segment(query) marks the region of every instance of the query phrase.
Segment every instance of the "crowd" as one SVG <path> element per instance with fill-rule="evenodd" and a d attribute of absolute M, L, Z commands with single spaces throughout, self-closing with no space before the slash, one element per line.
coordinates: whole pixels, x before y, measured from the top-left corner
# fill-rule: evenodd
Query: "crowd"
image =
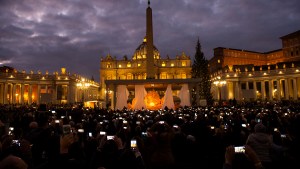
<path fill-rule="evenodd" d="M 51 169 L 55 168 L 90 169 L 114 169 L 118 168 L 143 169 L 190 169 L 194 168 L 209 169 L 262 168 L 267 169 L 288 168 L 300 168 L 300 106 L 295 102 L 284 102 L 268 103 L 252 102 L 247 103 L 222 106 L 204 107 L 183 107 L 175 110 L 166 108 L 161 110 L 115 110 L 95 108 L 85 108 L 79 105 L 47 105 L 46 109 L 42 109 L 37 105 L 0 105 L 0 169 Z"/>

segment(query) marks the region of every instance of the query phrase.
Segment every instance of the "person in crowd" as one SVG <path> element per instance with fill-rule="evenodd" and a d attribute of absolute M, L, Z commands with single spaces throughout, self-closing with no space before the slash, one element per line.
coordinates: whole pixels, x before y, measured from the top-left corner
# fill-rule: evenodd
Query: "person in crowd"
<path fill-rule="evenodd" d="M 272 139 L 271 135 L 267 133 L 267 129 L 265 125 L 261 122 L 257 124 L 256 124 L 254 128 L 255 131 L 248 136 L 246 143 L 246 145 L 249 145 L 255 152 L 263 165 L 266 169 L 271 169 L 272 167 L 272 161 L 271 154 L 270 154 L 273 142 Z"/>
<path fill-rule="evenodd" d="M 26 169 L 28 168 L 28 164 L 22 159 L 14 154 L 15 153 L 17 153 L 13 150 L 19 148 L 19 143 L 13 143 L 13 141 L 11 137 L 9 136 L 4 136 L 0 142 L 0 169 Z M 4 145 L 3 147 L 2 143 L 3 141 Z"/>
<path fill-rule="evenodd" d="M 250 146 L 246 145 L 245 145 L 243 149 L 241 150 L 236 151 L 235 147 L 231 145 L 227 147 L 226 146 L 225 157 L 225 161 L 223 167 L 223 169 L 264 169 L 264 168 L 256 153 L 255 152 Z"/>
<path fill-rule="evenodd" d="M 179 168 L 188 169 L 192 168 L 213 169 L 218 169 L 226 167 L 237 168 L 247 163 L 249 167 L 255 167 L 253 158 L 249 158 L 252 149 L 263 167 L 275 169 L 282 167 L 289 169 L 299 165 L 300 104 L 292 101 L 267 103 L 263 102 L 245 102 L 238 102 L 232 107 L 233 102 L 227 106 L 183 107 L 172 109 L 150 110 L 131 110 L 127 109 L 117 110 L 102 108 L 85 108 L 81 105 L 71 104 L 48 104 L 45 112 L 37 109 L 38 105 L 0 105 L 0 131 L 3 147 L 0 155 L 2 160 L 11 155 L 20 159 L 26 163 L 28 169 L 50 169 L 54 168 L 93 169 L 103 168 L 107 169 L 122 168 L 152 169 L 161 168 Z M 250 147 L 250 151 L 245 151 L 245 155 L 235 153 L 232 160 L 224 159 L 228 145 L 246 145 L 246 150 Z M 21 147 L 11 147 L 11 142 L 7 138 L 20 141 Z M 71 125 L 70 133 L 65 134 L 63 125 Z M 137 143 L 136 149 L 131 147 L 131 139 L 135 139 Z M 276 127 L 280 133 L 271 133 Z M 107 136 L 114 136 L 114 139 L 107 139 Z M 14 130 L 9 129 L 14 126 Z"/>

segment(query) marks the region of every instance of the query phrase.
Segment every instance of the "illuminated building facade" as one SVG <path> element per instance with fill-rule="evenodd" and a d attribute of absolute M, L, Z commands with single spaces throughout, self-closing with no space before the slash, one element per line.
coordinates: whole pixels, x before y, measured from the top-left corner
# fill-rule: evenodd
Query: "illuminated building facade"
<path fill-rule="evenodd" d="M 50 103 L 55 104 L 62 104 L 69 103 L 84 102 L 86 106 L 93 107 L 94 102 L 98 101 L 99 97 L 99 84 L 91 80 L 87 80 L 77 75 L 71 75 L 67 73 L 65 68 L 61 68 L 61 73 L 55 72 L 52 76 L 47 72 L 43 74 L 39 71 L 35 73 L 32 70 L 29 74 L 24 71 L 20 72 L 13 68 L 4 66 L 5 67 L 0 67 L 0 104 L 30 104 L 34 103 L 39 104 L 46 104 Z"/>
<path fill-rule="evenodd" d="M 135 88 L 136 85 L 143 85 L 147 91 L 156 90 L 159 94 L 161 98 L 164 94 L 168 84 L 172 85 L 173 96 L 176 96 L 182 87 L 183 84 L 189 84 L 190 88 L 193 80 L 191 77 L 191 67 L 192 65 L 190 57 L 183 52 L 182 54 L 173 58 L 166 56 L 166 58 L 161 58 L 159 51 L 156 47 L 153 42 L 152 10 L 150 7 L 150 3 L 148 0 L 148 7 L 146 11 L 146 35 L 142 42 L 135 51 L 131 58 L 124 57 L 118 60 L 110 55 L 101 58 L 100 67 L 100 72 L 101 98 L 107 102 L 105 103 L 110 103 L 112 108 L 121 108 L 117 106 L 117 89 L 119 85 L 125 85 L 127 90 L 129 90 L 129 97 L 136 97 Z"/>
<path fill-rule="evenodd" d="M 297 100 L 300 96 L 300 31 L 300 30 L 284 36 L 280 38 L 282 41 L 282 49 L 277 50 L 264 53 L 255 52 L 251 51 L 219 47 L 214 49 L 214 57 L 209 61 L 211 76 L 213 82 L 212 91 L 215 99 L 220 100 L 227 100 L 231 99 L 242 100 L 255 100 L 259 99 L 264 100 L 279 100 L 284 99 Z"/>

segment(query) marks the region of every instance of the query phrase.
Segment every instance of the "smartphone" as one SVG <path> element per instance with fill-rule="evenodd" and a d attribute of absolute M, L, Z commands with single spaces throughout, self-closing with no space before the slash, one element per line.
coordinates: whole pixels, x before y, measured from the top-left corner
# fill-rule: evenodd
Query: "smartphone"
<path fill-rule="evenodd" d="M 178 128 L 178 125 L 173 125 L 173 128 Z"/>
<path fill-rule="evenodd" d="M 166 122 L 162 121 L 159 121 L 159 124 L 164 124 Z"/>
<path fill-rule="evenodd" d="M 71 132 L 71 125 L 63 125 L 63 134 L 66 135 L 70 134 Z"/>
<path fill-rule="evenodd" d="M 228 124 L 226 122 L 224 125 L 224 129 L 227 130 L 228 128 Z"/>
<path fill-rule="evenodd" d="M 216 128 L 213 126 L 210 127 L 212 131 L 214 129 Z"/>
<path fill-rule="evenodd" d="M 246 124 L 242 124 L 242 127 L 246 128 Z"/>
<path fill-rule="evenodd" d="M 136 143 L 136 139 L 132 139 L 131 142 L 131 147 L 132 149 L 136 149 L 137 145 Z"/>
<path fill-rule="evenodd" d="M 12 144 L 15 145 L 20 146 L 20 141 L 18 140 L 12 140 Z"/>
<path fill-rule="evenodd" d="M 274 131 L 278 131 L 278 129 L 276 128 L 274 128 Z"/>
<path fill-rule="evenodd" d="M 136 124 L 139 125 L 140 125 L 140 121 L 136 121 Z"/>
<path fill-rule="evenodd" d="M 148 137 L 146 136 L 148 136 L 147 132 L 142 132 L 142 136 Z"/>
<path fill-rule="evenodd" d="M 114 138 L 114 136 L 110 135 L 108 135 L 107 138 L 107 140 L 113 140 Z"/>
<path fill-rule="evenodd" d="M 92 137 L 92 132 L 89 132 L 88 136 L 91 137 Z"/>
<path fill-rule="evenodd" d="M 236 146 L 235 148 L 234 146 L 235 153 L 245 153 L 245 146 Z"/>
<path fill-rule="evenodd" d="M 84 129 L 78 129 L 79 134 L 80 133 L 84 133 Z"/>
<path fill-rule="evenodd" d="M 55 124 L 56 122 L 58 125 L 59 121 L 60 120 L 55 120 Z"/>
<path fill-rule="evenodd" d="M 100 135 L 106 135 L 106 132 L 104 131 L 100 131 Z"/>
<path fill-rule="evenodd" d="M 281 138 L 286 138 L 286 135 L 285 134 L 281 134 Z"/>

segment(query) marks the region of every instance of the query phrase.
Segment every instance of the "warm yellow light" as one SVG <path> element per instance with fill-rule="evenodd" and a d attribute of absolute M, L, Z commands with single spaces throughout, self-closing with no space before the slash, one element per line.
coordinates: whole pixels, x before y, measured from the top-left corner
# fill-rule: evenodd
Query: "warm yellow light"
<path fill-rule="evenodd" d="M 120 68 L 123 66 L 120 64 L 117 66 Z"/>
<path fill-rule="evenodd" d="M 163 61 L 162 66 L 163 67 L 167 66 L 166 65 Z"/>
<path fill-rule="evenodd" d="M 138 67 L 142 66 L 140 65 L 142 64 L 138 63 Z"/>
<path fill-rule="evenodd" d="M 171 63 L 171 67 L 174 67 L 174 63 Z"/>
<path fill-rule="evenodd" d="M 161 101 L 164 99 L 160 99 L 160 98 L 159 94 L 156 91 L 152 90 L 154 91 L 149 91 L 145 97 L 146 108 L 150 110 L 156 110 L 160 109 L 162 104 Z"/>

